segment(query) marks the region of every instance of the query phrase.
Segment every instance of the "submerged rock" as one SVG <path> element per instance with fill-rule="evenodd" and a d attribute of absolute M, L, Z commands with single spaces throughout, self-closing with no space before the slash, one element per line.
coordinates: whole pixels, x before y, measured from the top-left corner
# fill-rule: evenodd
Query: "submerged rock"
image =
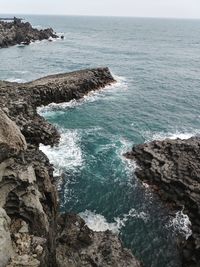
<path fill-rule="evenodd" d="M 132 151 L 125 154 L 126 158 L 135 159 L 139 167 L 136 170 L 136 175 L 141 179 L 152 186 L 165 202 L 169 202 L 174 204 L 174 208 L 182 209 L 189 217 L 192 224 L 191 228 L 192 234 L 187 240 L 183 240 L 181 245 L 181 250 L 183 262 L 182 265 L 186 267 L 200 267 L 200 137 L 194 137 L 186 140 L 178 139 L 174 140 L 167 139 L 163 141 L 155 141 L 145 144 L 133 147 Z"/>

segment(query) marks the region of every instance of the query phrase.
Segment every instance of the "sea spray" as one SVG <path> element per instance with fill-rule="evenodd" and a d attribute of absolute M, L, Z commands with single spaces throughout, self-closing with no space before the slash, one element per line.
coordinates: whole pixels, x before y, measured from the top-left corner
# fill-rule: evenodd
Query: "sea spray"
<path fill-rule="evenodd" d="M 77 172 L 83 165 L 84 160 L 82 152 L 80 146 L 80 136 L 77 130 L 66 129 L 64 130 L 59 129 L 61 132 L 61 136 L 60 141 L 58 146 L 50 147 L 52 146 L 45 146 L 41 144 L 40 148 L 48 157 L 51 163 L 54 164 L 54 170 L 55 168 L 54 174 L 56 175 L 60 175 L 64 172 L 70 171 Z"/>
<path fill-rule="evenodd" d="M 176 213 L 175 217 L 171 218 L 168 224 L 167 225 L 168 228 L 172 228 L 173 230 L 176 234 L 180 234 L 185 237 L 186 240 L 192 235 L 191 224 L 189 217 L 185 214 L 184 214 L 182 210 L 177 212 Z"/>
<path fill-rule="evenodd" d="M 136 211 L 133 207 L 128 213 L 123 215 L 124 216 L 114 218 L 114 222 L 109 223 L 103 215 L 87 210 L 78 214 L 84 219 L 86 223 L 89 228 L 95 231 L 104 231 L 109 230 L 113 232 L 114 233 L 119 234 L 121 228 L 125 227 L 126 222 L 131 218 L 140 219 L 146 222 L 148 221 L 149 217 L 149 215 L 142 211 L 140 212 Z"/>

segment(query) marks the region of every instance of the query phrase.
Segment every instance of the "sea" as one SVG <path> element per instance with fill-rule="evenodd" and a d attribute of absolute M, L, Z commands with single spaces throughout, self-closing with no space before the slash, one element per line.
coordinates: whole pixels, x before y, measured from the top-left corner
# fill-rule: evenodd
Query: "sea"
<path fill-rule="evenodd" d="M 177 248 L 177 240 L 179 236 L 186 239 L 191 235 L 190 220 L 180 209 L 175 216 L 170 215 L 166 208 L 157 196 L 152 193 L 147 184 L 140 182 L 133 172 L 137 166 L 135 162 L 131 162 L 123 157 L 124 153 L 131 150 L 132 146 L 154 140 L 162 140 L 166 138 L 188 138 L 200 132 L 200 20 L 106 17 L 68 16 L 38 16 L 22 15 L 36 28 L 52 27 L 60 36 L 64 34 L 65 40 L 57 39 L 51 42 L 47 41 L 36 42 L 24 47 L 16 46 L 0 50 L 0 79 L 15 82 L 27 82 L 51 74 L 68 72 L 88 68 L 108 66 L 117 82 L 98 91 L 90 93 L 81 100 L 73 100 L 67 103 L 57 104 L 53 103 L 46 107 L 38 107 L 38 112 L 58 128 L 61 134 L 60 146 L 52 148 L 41 145 L 40 147 L 47 155 L 55 167 L 55 175 L 62 175 L 63 179 L 58 184 L 61 212 L 78 212 L 90 228 L 96 231 L 110 230 L 118 235 L 122 240 L 124 245 L 128 248 L 143 262 L 146 267 L 181 267 L 179 254 Z"/>

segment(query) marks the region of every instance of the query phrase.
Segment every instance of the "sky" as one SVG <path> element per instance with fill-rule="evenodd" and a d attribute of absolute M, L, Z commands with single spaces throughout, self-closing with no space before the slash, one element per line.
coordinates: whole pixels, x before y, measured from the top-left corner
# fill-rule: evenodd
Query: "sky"
<path fill-rule="evenodd" d="M 44 14 L 67 15 L 87 15 L 110 16 L 152 17 L 183 18 L 200 18 L 200 0 L 0 0 L 0 14 Z"/>

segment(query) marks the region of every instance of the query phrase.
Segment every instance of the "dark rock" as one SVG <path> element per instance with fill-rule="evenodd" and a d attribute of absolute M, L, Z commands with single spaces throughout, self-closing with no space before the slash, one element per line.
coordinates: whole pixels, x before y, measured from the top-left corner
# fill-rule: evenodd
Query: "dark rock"
<path fill-rule="evenodd" d="M 77 267 L 75 266 L 90 267 L 96 266 L 98 267 L 102 266 L 106 267 L 110 266 L 117 267 L 140 267 L 141 265 L 133 256 L 129 250 L 123 248 L 122 244 L 118 237 L 109 231 L 103 232 L 94 232 L 88 228 L 85 224 L 84 220 L 75 214 L 63 214 L 59 216 L 58 225 L 58 234 L 56 246 L 57 247 L 57 251 L 56 255 L 58 264 L 59 267 Z"/>
<path fill-rule="evenodd" d="M 183 260 L 183 266 L 188 267 L 200 267 L 200 137 L 194 137 L 186 140 L 182 140 L 178 139 L 174 140 L 167 139 L 163 141 L 154 141 L 150 143 L 133 147 L 132 151 L 124 155 L 128 158 L 136 160 L 136 161 L 139 166 L 136 170 L 136 174 L 140 179 L 144 180 L 151 185 L 157 186 L 158 190 L 156 190 L 164 201 L 173 203 L 173 206 L 177 208 L 184 208 L 184 212 L 188 215 L 192 224 L 192 234 L 188 239 L 182 243 L 181 251 Z"/>
<path fill-rule="evenodd" d="M 0 266 L 14 267 L 23 266 L 63 267 L 68 266 L 140 266 L 132 254 L 123 248 L 117 236 L 107 233 L 98 234 L 91 231 L 77 215 L 58 215 L 58 197 L 53 174 L 53 167 L 44 153 L 39 150 L 39 143 L 54 146 L 59 142 L 60 135 L 56 128 L 50 124 L 37 113 L 37 106 L 46 105 L 52 102 L 59 103 L 70 100 L 74 98 L 78 99 L 92 90 L 96 90 L 115 81 L 107 68 L 99 68 L 65 74 L 53 75 L 28 83 L 22 84 L 0 81 L 0 206 L 6 215 L 0 216 L 0 238 L 4 243 L 0 250 Z M 27 23 L 25 27 L 31 27 Z M 11 255 L 13 257 L 8 264 Z"/>
<path fill-rule="evenodd" d="M 54 32 L 52 28 L 41 30 L 40 30 L 33 28 L 29 22 L 22 22 L 21 19 L 18 19 L 14 17 L 14 21 L 10 22 L 0 21 L 0 48 L 8 47 L 13 45 L 20 44 L 28 45 L 31 41 L 42 40 L 52 38 L 58 38 L 58 37 Z"/>

